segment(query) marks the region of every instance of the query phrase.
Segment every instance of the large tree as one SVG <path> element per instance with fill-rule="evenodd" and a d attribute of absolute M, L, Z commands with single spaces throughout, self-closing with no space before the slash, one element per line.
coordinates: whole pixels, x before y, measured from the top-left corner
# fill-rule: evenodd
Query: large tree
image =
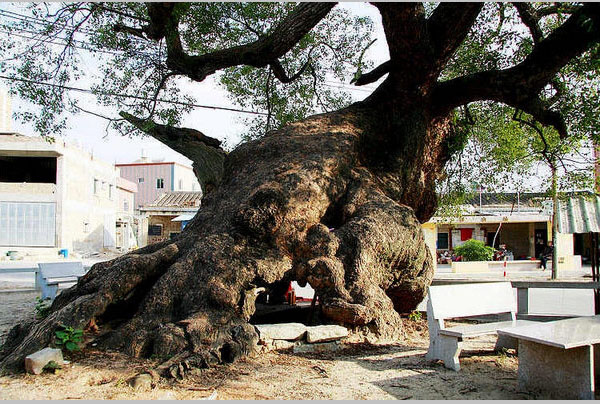
<path fill-rule="evenodd" d="M 290 123 L 225 153 L 218 141 L 195 130 L 173 126 L 176 112 L 156 110 L 156 103 L 119 112 L 124 121 L 190 158 L 206 193 L 201 209 L 178 238 L 146 247 L 111 261 L 96 264 L 80 282 L 57 297 L 47 318 L 14 327 L 0 354 L 2 368 L 20 368 L 24 356 L 48 344 L 59 324 L 82 328 L 92 322 L 100 327 L 99 344 L 137 356 L 188 354 L 187 365 L 207 366 L 216 362 L 229 362 L 252 351 L 258 336 L 248 321 L 255 310 L 255 301 L 259 288 L 274 290 L 291 280 L 309 284 L 317 291 L 324 319 L 384 338 L 397 337 L 401 332 L 400 314 L 416 308 L 433 276 L 432 258 L 425 245 L 419 224 L 430 219 L 436 208 L 436 183 L 450 157 L 464 146 L 463 131 L 457 130 L 455 109 L 473 102 L 490 101 L 507 105 L 568 136 L 568 126 L 548 94 L 565 66 L 596 47 L 600 39 L 600 6 L 592 3 L 563 5 L 551 4 L 516 6 L 524 26 L 533 29 L 535 42 L 523 33 L 521 46 L 504 48 L 493 39 L 506 39 L 490 25 L 482 3 L 441 3 L 437 7 L 415 3 L 377 3 L 391 59 L 366 73 L 363 66 L 353 81 L 358 86 L 382 81 L 366 100 Z M 271 5 L 256 5 L 250 21 L 246 12 L 210 5 L 159 3 L 115 5 L 72 5 L 55 14 L 56 22 L 76 29 L 96 30 L 98 43 L 141 40 L 144 52 L 153 47 L 163 52 L 165 64 L 142 63 L 143 55 L 130 53 L 124 81 L 114 79 L 121 65 L 112 66 L 105 82 L 124 82 L 154 65 L 159 73 L 145 82 L 155 82 L 155 95 L 171 77 L 182 76 L 198 82 L 224 69 L 231 83 L 259 68 L 264 73 L 265 103 L 269 111 L 274 98 L 268 87 L 277 81 L 284 84 L 312 77 L 313 85 L 319 78 L 309 53 L 319 41 L 312 35 L 333 11 L 336 3 L 303 3 L 262 13 Z M 471 56 L 484 62 L 493 51 L 497 59 L 515 61 L 474 70 L 471 63 L 458 75 L 459 47 L 470 46 Z M 472 32 L 490 34 L 491 43 L 478 43 Z M 22 63 L 20 74 L 36 72 L 36 63 Z M 550 29 L 540 29 L 548 18 L 555 22 Z M 303 56 L 302 61 L 289 62 L 290 55 Z M 47 109 L 62 107 L 49 99 Z M 64 63 L 64 54 L 59 54 L 54 63 Z M 325 40 L 333 40 L 337 33 L 331 31 Z"/>

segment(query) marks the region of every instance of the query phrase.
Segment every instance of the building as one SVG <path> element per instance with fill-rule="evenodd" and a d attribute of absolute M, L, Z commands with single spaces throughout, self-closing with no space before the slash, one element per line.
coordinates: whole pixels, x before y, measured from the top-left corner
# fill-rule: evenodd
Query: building
<path fill-rule="evenodd" d="M 139 233 L 139 226 L 140 222 L 138 217 L 134 214 L 134 197 L 137 192 L 137 186 L 136 184 L 121 177 L 117 177 L 116 181 L 117 201 L 116 234 L 116 247 L 123 251 L 128 251 L 137 248 L 138 244 L 137 238 Z"/>
<path fill-rule="evenodd" d="M 119 180 L 119 170 L 110 163 L 103 161 L 80 149 L 60 141 L 50 143 L 39 137 L 33 137 L 4 132 L 0 137 L 0 254 L 15 250 L 31 255 L 56 255 L 59 249 L 82 252 L 99 251 L 103 249 L 116 247 L 116 230 L 118 206 L 119 201 L 132 200 L 135 189 L 133 184 Z"/>
<path fill-rule="evenodd" d="M 150 162 L 147 158 L 143 157 L 135 162 L 126 164 L 115 164 L 120 170 L 122 177 L 137 184 L 138 190 L 134 197 L 134 209 L 139 211 L 141 207 L 153 202 L 164 192 L 187 191 L 202 191 L 192 168 L 175 162 Z"/>
<path fill-rule="evenodd" d="M 201 205 L 202 192 L 185 192 L 177 191 L 175 192 L 166 192 L 162 194 L 153 202 L 142 207 L 141 212 L 146 219 L 147 223 L 147 236 L 146 243 L 150 244 L 166 240 L 175 236 L 180 233 L 187 224 L 193 217 Z"/>
<path fill-rule="evenodd" d="M 461 214 L 454 217 L 433 216 L 423 227 L 426 241 L 434 258 L 446 251 L 451 251 L 469 239 L 481 240 L 487 245 L 498 249 L 501 244 L 506 245 L 506 249 L 511 252 L 513 260 L 529 260 L 536 259 L 552 237 L 552 201 L 545 194 L 535 193 L 480 193 L 460 208 Z M 583 246 L 577 250 L 576 246 L 579 236 L 559 232 L 554 243 L 559 259 L 559 269 L 580 269 L 582 260 L 581 253 Z"/>

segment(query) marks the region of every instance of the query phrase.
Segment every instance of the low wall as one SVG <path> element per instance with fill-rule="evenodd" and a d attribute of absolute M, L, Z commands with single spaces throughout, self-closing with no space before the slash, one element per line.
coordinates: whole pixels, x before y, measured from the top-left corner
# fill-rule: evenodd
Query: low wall
<path fill-rule="evenodd" d="M 540 268 L 540 260 L 513 260 L 511 261 L 483 261 L 461 262 L 452 262 L 451 269 L 453 273 L 472 273 L 491 272 L 507 270 L 510 271 L 534 271 Z M 581 260 L 581 256 L 576 255 L 574 256 L 570 256 L 558 257 L 558 267 L 559 271 L 579 271 L 582 269 Z M 551 265 L 550 261 L 547 265 Z"/>

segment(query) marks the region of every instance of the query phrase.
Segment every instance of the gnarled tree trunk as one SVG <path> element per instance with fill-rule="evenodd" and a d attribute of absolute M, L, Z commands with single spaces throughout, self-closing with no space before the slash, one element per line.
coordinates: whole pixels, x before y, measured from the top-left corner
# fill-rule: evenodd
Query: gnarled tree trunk
<path fill-rule="evenodd" d="M 149 246 L 110 261 L 97 264 L 73 287 L 62 292 L 52 304 L 51 314 L 43 320 L 14 327 L 2 352 L 2 368 L 21 368 L 24 356 L 51 343 L 55 329 L 61 324 L 83 329 L 92 319 L 103 333 L 96 343 L 137 356 L 167 356 L 189 351 L 200 366 L 230 361 L 253 350 L 258 340 L 254 327 L 247 322 L 255 310 L 256 288 L 270 288 L 279 282 L 295 280 L 302 284 L 309 283 L 319 296 L 323 315 L 329 321 L 372 333 L 383 338 L 394 338 L 401 334 L 400 312 L 410 312 L 421 301 L 432 278 L 432 258 L 425 245 L 419 222 L 427 219 L 435 208 L 434 181 L 445 160 L 444 133 L 448 132 L 446 119 L 426 120 L 426 111 L 409 114 L 399 127 L 382 118 L 390 106 L 374 108 L 360 103 L 341 111 L 312 117 L 239 147 L 226 157 L 221 185 L 206 197 L 200 210 L 177 239 Z M 397 130 L 395 136 L 389 137 L 389 130 Z"/>

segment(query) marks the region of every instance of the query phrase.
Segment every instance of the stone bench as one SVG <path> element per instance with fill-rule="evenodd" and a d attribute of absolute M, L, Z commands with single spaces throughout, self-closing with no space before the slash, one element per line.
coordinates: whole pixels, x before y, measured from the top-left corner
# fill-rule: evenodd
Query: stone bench
<path fill-rule="evenodd" d="M 426 358 L 430 360 L 442 360 L 445 366 L 456 371 L 460 369 L 459 355 L 462 349 L 462 339 L 488 335 L 497 335 L 497 329 L 504 328 L 517 327 L 533 323 L 531 321 L 521 320 L 516 320 L 516 300 L 510 282 L 495 282 L 493 283 L 478 283 L 458 285 L 430 286 L 427 307 L 427 315 L 430 343 Z M 497 322 L 459 326 L 450 328 L 446 328 L 445 320 L 495 314 L 506 318 Z M 498 337 L 495 348 L 516 348 L 516 340 L 509 337 Z"/>
<path fill-rule="evenodd" d="M 55 262 L 51 263 L 38 263 L 39 270 L 36 274 L 36 283 L 41 289 L 43 299 L 47 298 L 54 299 L 58 291 L 59 284 L 77 282 L 86 273 L 81 262 Z"/>

